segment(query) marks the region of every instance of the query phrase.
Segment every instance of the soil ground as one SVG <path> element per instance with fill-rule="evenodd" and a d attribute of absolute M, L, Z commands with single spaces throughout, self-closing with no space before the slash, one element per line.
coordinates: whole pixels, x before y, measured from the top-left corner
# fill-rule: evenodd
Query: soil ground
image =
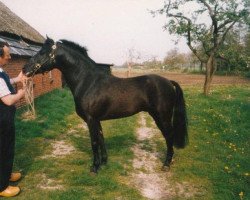
<path fill-rule="evenodd" d="M 173 72 L 156 71 L 152 71 L 132 70 L 131 75 L 131 77 L 143 75 L 148 74 L 157 74 L 166 78 L 170 80 L 174 80 L 178 82 L 181 85 L 195 85 L 199 84 L 202 85 L 204 84 L 205 76 L 200 74 L 189 74 Z M 222 76 L 214 75 L 212 83 L 214 85 L 227 85 L 250 84 L 250 79 L 238 76 Z M 125 70 L 119 70 L 115 69 L 111 72 L 116 76 L 121 77 L 127 77 L 127 71 Z"/>

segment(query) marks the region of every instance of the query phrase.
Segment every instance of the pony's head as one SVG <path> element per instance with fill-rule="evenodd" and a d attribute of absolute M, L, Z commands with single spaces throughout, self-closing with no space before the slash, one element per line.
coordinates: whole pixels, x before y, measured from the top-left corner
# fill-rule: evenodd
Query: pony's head
<path fill-rule="evenodd" d="M 37 74 L 52 70 L 55 66 L 55 61 L 56 45 L 54 41 L 48 37 L 47 38 L 39 52 L 31 58 L 30 59 L 24 66 L 23 69 L 23 73 L 27 76 L 29 77 L 34 75 Z"/>

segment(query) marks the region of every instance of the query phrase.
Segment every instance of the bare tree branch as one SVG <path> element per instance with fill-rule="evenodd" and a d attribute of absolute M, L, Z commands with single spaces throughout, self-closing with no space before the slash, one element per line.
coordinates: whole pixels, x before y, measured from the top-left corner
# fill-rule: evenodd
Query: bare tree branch
<path fill-rule="evenodd" d="M 223 28 L 228 24 L 232 22 L 232 20 L 230 19 L 226 20 L 225 20 L 223 24 L 222 22 L 222 24 L 218 26 L 218 30 L 219 30 Z"/>
<path fill-rule="evenodd" d="M 207 8 L 209 12 L 209 14 L 211 17 L 214 16 L 214 13 L 210 5 L 204 0 L 199 0 L 200 2 L 204 4 Z"/>
<path fill-rule="evenodd" d="M 218 20 L 216 18 L 216 10 L 218 5 L 216 4 L 215 6 L 215 10 L 213 10 L 211 6 L 204 0 L 198 0 L 206 6 L 209 12 L 210 17 L 211 17 L 213 29 L 213 39 L 214 47 L 216 48 L 218 44 Z"/>
<path fill-rule="evenodd" d="M 235 22 L 231 23 L 231 25 L 227 28 L 223 34 L 221 39 L 218 43 L 218 46 L 215 48 L 217 49 L 224 43 L 226 36 L 229 31 L 234 25 L 237 21 L 233 21 Z"/>

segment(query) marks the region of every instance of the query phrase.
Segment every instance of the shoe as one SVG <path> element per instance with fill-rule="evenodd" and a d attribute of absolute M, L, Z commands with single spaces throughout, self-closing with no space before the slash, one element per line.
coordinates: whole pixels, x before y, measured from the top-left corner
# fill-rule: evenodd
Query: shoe
<path fill-rule="evenodd" d="M 11 177 L 10 177 L 9 181 L 14 182 L 20 180 L 21 176 L 21 173 L 17 172 L 15 173 L 11 173 Z"/>
<path fill-rule="evenodd" d="M 0 192 L 0 196 L 5 197 L 12 197 L 17 195 L 18 193 L 19 195 L 20 189 L 19 187 L 9 186 L 4 190 L 5 191 Z"/>

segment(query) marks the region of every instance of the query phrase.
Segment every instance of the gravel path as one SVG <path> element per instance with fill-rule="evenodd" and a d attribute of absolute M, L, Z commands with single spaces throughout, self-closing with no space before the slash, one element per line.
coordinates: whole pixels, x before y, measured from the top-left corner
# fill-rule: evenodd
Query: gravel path
<path fill-rule="evenodd" d="M 156 145 L 151 138 L 157 133 L 157 137 L 161 137 L 159 130 L 151 127 L 146 126 L 145 112 L 140 114 L 139 126 L 137 130 L 137 138 L 138 142 L 132 149 L 134 153 L 135 157 L 133 161 L 133 165 L 134 171 L 133 171 L 131 180 L 133 185 L 136 187 L 145 198 L 155 200 L 169 200 L 177 197 L 181 197 L 185 199 L 192 198 L 197 192 L 195 188 L 191 184 L 186 182 L 170 184 L 170 180 L 172 175 L 171 171 L 169 172 L 161 171 L 162 163 L 157 154 L 156 149 Z M 150 147 L 150 150 L 147 149 Z"/>

